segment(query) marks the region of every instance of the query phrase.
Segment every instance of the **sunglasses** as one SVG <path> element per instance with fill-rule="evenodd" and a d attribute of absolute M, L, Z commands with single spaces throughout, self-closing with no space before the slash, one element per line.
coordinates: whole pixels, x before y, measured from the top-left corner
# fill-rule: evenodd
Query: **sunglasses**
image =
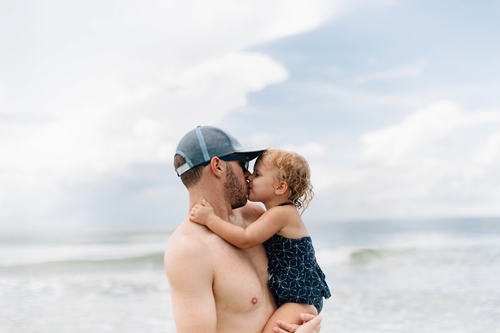
<path fill-rule="evenodd" d="M 247 171 L 248 171 L 250 159 L 246 156 L 240 155 L 227 155 L 219 158 L 222 160 L 227 161 L 238 161 L 244 172 Z"/>

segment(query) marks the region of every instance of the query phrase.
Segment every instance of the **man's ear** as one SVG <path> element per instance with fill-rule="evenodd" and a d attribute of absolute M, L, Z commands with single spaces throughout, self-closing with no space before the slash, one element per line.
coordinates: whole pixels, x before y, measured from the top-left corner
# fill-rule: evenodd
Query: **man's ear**
<path fill-rule="evenodd" d="M 221 160 L 217 157 L 213 157 L 211 160 L 209 165 L 210 167 L 211 172 L 217 177 L 221 177 L 222 176 L 222 172 L 224 169 L 224 167 Z"/>
<path fill-rule="evenodd" d="M 275 194 L 280 195 L 284 194 L 289 188 L 287 183 L 285 181 L 281 181 L 276 185 L 275 190 Z"/>

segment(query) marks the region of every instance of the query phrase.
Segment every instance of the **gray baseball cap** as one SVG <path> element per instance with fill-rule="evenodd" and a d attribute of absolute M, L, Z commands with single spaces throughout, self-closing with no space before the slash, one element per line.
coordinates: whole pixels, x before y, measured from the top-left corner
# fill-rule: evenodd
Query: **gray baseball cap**
<path fill-rule="evenodd" d="M 207 163 L 215 156 L 222 157 L 230 155 L 238 155 L 243 157 L 247 160 L 251 160 L 259 156 L 265 149 L 261 150 L 248 151 L 244 150 L 238 140 L 232 135 L 226 131 L 216 127 L 210 126 L 199 126 L 190 131 L 180 140 L 175 153 L 181 155 L 187 162 L 176 169 L 178 176 L 195 167 L 202 164 Z"/>

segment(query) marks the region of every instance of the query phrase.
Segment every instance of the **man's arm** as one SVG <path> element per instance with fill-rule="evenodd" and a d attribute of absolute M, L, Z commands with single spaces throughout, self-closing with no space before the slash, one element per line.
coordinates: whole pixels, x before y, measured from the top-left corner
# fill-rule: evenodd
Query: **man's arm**
<path fill-rule="evenodd" d="M 173 310 L 176 327 L 178 333 L 216 333 L 217 322 L 215 302 L 212 288 L 213 278 L 213 274 L 211 262 L 207 257 L 208 252 L 204 245 L 190 239 L 182 239 L 169 244 L 165 253 L 164 263 L 167 275 L 170 286 Z"/>

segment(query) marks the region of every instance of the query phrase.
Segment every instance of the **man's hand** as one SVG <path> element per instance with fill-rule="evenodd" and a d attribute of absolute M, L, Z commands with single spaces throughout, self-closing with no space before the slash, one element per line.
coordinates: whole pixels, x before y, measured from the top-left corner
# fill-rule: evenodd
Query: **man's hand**
<path fill-rule="evenodd" d="M 214 211 L 212 207 L 207 201 L 203 199 L 202 201 L 202 205 L 198 204 L 194 205 L 189 214 L 190 221 L 195 222 L 199 224 L 206 225 L 211 217 L 215 215 Z"/>
<path fill-rule="evenodd" d="M 311 314 L 302 313 L 300 316 L 304 323 L 301 325 L 291 324 L 281 321 L 277 322 L 278 327 L 274 327 L 274 332 L 279 333 L 286 333 L 290 332 L 301 333 L 318 333 L 320 332 L 322 317 L 320 316 L 315 316 Z"/>

